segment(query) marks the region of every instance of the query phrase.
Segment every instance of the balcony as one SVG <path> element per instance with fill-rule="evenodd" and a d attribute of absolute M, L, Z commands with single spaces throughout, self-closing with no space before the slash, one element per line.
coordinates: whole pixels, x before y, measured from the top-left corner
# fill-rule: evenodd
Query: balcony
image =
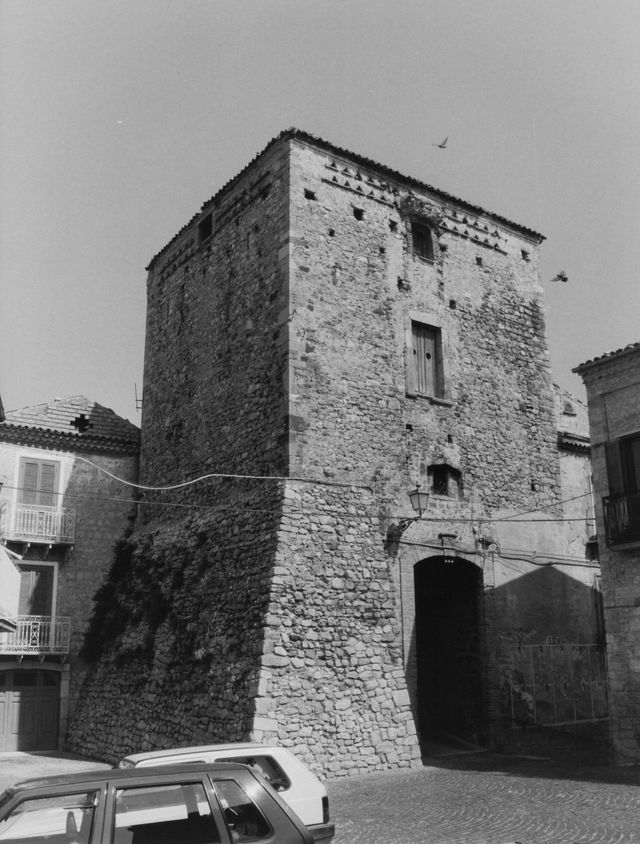
<path fill-rule="evenodd" d="M 603 498 L 603 503 L 606 537 L 607 544 L 614 546 L 640 542 L 640 492 L 612 495 Z"/>
<path fill-rule="evenodd" d="M 20 542 L 30 542 L 50 544 L 73 544 L 75 537 L 75 509 L 71 508 L 53 507 L 12 502 L 6 504 L 6 509 L 3 515 L 2 535 L 5 540 Z"/>
<path fill-rule="evenodd" d="M 0 632 L 0 654 L 27 655 L 68 654 L 70 639 L 70 618 L 32 615 L 22 615 L 6 620 L 14 629 L 9 632 Z"/>

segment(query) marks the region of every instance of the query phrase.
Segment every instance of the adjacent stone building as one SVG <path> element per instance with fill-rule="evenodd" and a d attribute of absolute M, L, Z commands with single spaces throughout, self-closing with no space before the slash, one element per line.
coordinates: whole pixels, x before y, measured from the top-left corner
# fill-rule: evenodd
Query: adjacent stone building
<path fill-rule="evenodd" d="M 122 537 L 134 513 L 134 498 L 118 479 L 136 483 L 140 429 L 112 411 L 79 395 L 8 412 L 0 427 L 0 625 L 0 750 L 50 750 L 63 746 L 69 717 L 73 712 L 85 672 L 79 654 L 93 605 L 93 598 L 111 564 L 114 544 Z"/>
<path fill-rule="evenodd" d="M 621 764 L 638 764 L 640 756 L 640 342 L 583 363 L 574 370 L 581 375 L 587 390 L 593 462 L 593 479 L 600 553 L 610 687 L 611 730 L 616 761 Z"/>
<path fill-rule="evenodd" d="M 200 210 L 152 260 L 148 268 L 148 304 L 140 480 L 146 487 L 135 532 L 120 551 L 109 580 L 109 600 L 98 601 L 91 634 L 95 660 L 70 737 L 71 747 L 107 758 L 159 746 L 252 738 L 289 744 L 316 769 L 331 774 L 417 764 L 433 735 L 503 748 L 566 745 L 606 724 L 606 688 L 589 488 L 588 441 L 573 404 L 554 390 L 549 365 L 538 257 L 541 234 L 299 130 L 282 133 Z M 429 508 L 417 519 L 407 495 L 417 488 L 430 494 Z"/>

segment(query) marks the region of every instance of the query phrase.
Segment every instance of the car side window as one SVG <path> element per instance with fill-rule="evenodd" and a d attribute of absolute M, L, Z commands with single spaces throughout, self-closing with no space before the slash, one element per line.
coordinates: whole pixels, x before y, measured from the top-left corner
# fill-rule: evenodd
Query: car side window
<path fill-rule="evenodd" d="M 275 790 L 282 791 L 290 788 L 291 782 L 282 768 L 271 756 L 263 755 L 253 755 L 249 756 L 234 756 L 232 761 L 249 765 L 264 777 Z"/>
<path fill-rule="evenodd" d="M 116 844 L 210 844 L 218 844 L 221 839 L 202 782 L 123 788 L 117 789 L 112 842 Z"/>
<path fill-rule="evenodd" d="M 216 780 L 214 786 L 224 813 L 225 818 L 233 842 L 245 842 L 258 841 L 271 835 L 273 831 L 264 815 L 240 785 L 234 780 Z"/>
<path fill-rule="evenodd" d="M 27 799 L 18 804 L 11 813 L 0 822 L 0 841 L 13 844 L 24 842 L 35 844 L 54 841 L 63 844 L 89 844 L 97 799 L 97 792 L 91 791 L 46 797 Z"/>

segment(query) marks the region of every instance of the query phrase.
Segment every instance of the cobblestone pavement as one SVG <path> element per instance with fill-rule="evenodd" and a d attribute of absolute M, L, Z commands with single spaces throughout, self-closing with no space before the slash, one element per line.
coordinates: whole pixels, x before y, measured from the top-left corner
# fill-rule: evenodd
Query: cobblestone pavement
<path fill-rule="evenodd" d="M 477 753 L 426 759 L 421 769 L 358 776 L 328 781 L 332 818 L 336 825 L 334 844 L 516 844 L 640 844 L 640 768 L 618 768 L 561 765 L 542 760 Z M 20 779 L 92 768 L 109 766 L 69 754 L 39 754 L 15 753 L 0 756 L 0 790 Z"/>
<path fill-rule="evenodd" d="M 332 815 L 337 831 L 333 844 L 474 844 L 640 844 L 640 768 L 566 767 L 546 761 L 493 755 L 485 753 L 426 760 L 423 769 L 356 777 L 328 782 Z"/>

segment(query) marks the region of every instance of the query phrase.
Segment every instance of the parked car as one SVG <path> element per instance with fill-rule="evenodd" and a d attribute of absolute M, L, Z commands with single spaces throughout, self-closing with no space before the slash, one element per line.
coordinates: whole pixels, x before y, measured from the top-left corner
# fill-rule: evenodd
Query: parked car
<path fill-rule="evenodd" d="M 325 844 L 333 838 L 335 831 L 334 825 L 330 823 L 329 802 L 325 786 L 293 754 L 283 747 L 253 743 L 232 743 L 224 744 L 166 749 L 128 755 L 117 764 L 121 768 L 133 768 L 198 761 L 207 763 L 231 761 L 248 765 L 259 772 L 291 807 L 312 833 L 315 842 Z"/>
<path fill-rule="evenodd" d="M 312 844 L 312 836 L 290 807 L 267 782 L 248 766 L 237 764 L 206 764 L 196 763 L 134 769 L 102 769 L 21 781 L 8 789 L 0 796 L 0 842 L 7 844 L 226 844 L 249 841 L 259 844 Z"/>

